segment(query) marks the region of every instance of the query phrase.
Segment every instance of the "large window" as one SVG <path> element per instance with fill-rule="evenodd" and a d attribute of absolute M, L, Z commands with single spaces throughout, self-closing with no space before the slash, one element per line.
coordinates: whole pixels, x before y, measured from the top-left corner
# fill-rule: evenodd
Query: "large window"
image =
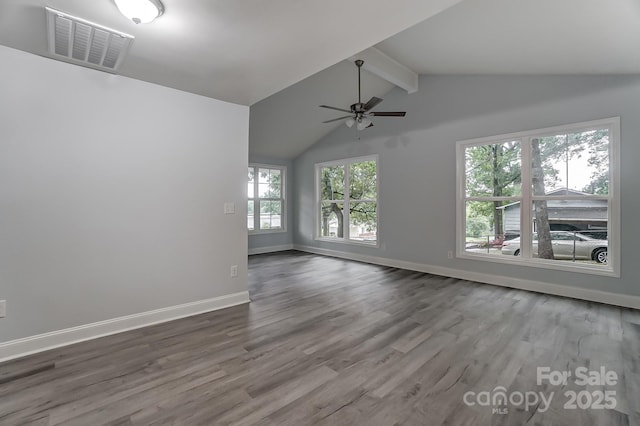
<path fill-rule="evenodd" d="M 316 186 L 317 190 L 316 205 L 317 238 L 335 241 L 350 242 L 370 244 L 377 244 L 378 218 L 378 212 L 377 157 L 367 157 L 350 159 L 316 165 Z"/>
<path fill-rule="evenodd" d="M 285 168 L 280 166 L 258 165 L 250 165 L 248 169 L 248 188 L 247 225 L 250 233 L 269 232 L 285 231 L 285 223 L 284 219 L 285 211 Z"/>
<path fill-rule="evenodd" d="M 609 119 L 466 141 L 458 142 L 458 196 L 457 255 L 461 257 L 608 275 L 618 275 L 620 261 L 618 184 L 619 178 L 619 118 Z"/>

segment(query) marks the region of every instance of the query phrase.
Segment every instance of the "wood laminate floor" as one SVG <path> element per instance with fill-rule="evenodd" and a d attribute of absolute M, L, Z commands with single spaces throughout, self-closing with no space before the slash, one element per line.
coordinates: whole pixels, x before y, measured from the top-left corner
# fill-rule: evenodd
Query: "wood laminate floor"
<path fill-rule="evenodd" d="M 460 280 L 300 253 L 294 251 L 249 258 L 252 303 L 65 347 L 0 365 L 0 425 L 136 425 L 159 424 L 196 425 L 444 425 L 640 425 L 640 313 L 632 310 L 480 284 Z M 537 366 L 559 371 L 598 370 L 601 366 L 618 374 L 617 384 L 579 386 L 571 376 L 565 385 L 536 384 Z M 615 409 L 565 409 L 566 392 L 575 391 L 582 406 L 600 399 L 598 391 L 615 391 Z M 513 404 L 491 406 L 477 405 L 502 385 Z M 519 404 L 518 393 L 534 402 L 533 392 L 553 397 L 546 411 L 542 402 L 528 407 Z"/>

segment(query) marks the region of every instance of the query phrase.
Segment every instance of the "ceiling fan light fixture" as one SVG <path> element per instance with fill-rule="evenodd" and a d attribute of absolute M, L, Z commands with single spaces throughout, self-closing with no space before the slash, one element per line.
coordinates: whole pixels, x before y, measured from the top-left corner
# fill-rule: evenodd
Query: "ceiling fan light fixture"
<path fill-rule="evenodd" d="M 349 118 L 345 121 L 345 125 L 349 128 L 351 128 L 355 123 L 355 119 L 353 118 Z"/>
<path fill-rule="evenodd" d="M 119 10 L 123 15 L 137 24 L 143 23 L 149 23 L 151 22 L 164 13 L 164 7 L 160 0 L 114 0 L 115 3 Z"/>
<path fill-rule="evenodd" d="M 363 118 L 358 119 L 357 124 L 357 129 L 359 130 L 363 130 L 367 128 L 368 126 L 372 124 L 372 122 L 369 118 L 365 117 L 361 117 Z"/>

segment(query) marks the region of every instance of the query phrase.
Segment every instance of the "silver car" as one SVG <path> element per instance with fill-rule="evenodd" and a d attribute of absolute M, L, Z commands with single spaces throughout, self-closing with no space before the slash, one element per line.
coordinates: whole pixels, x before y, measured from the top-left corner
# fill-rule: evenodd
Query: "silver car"
<path fill-rule="evenodd" d="M 555 259 L 566 259 L 570 260 L 574 259 L 574 249 L 575 251 L 575 260 L 592 260 L 598 263 L 606 264 L 608 260 L 608 241 L 595 239 L 578 233 L 563 231 L 551 231 L 552 246 Z M 520 237 L 514 239 L 505 241 L 502 250 L 502 254 L 520 256 Z M 538 248 L 538 234 L 534 233 L 532 242 L 533 256 L 537 258 Z"/>

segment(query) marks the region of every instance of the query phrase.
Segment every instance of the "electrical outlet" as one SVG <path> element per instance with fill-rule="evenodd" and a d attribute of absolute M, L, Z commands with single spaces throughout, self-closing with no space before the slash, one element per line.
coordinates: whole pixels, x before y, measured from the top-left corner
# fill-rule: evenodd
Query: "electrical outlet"
<path fill-rule="evenodd" d="M 225 202 L 224 205 L 224 214 L 235 214 L 235 203 L 231 202 Z"/>
<path fill-rule="evenodd" d="M 453 259 L 453 251 L 448 251 L 447 254 L 448 259 Z"/>
<path fill-rule="evenodd" d="M 233 277 L 237 277 L 238 275 L 238 266 L 236 265 L 232 265 L 230 268 L 230 276 Z"/>
<path fill-rule="evenodd" d="M 2 318 L 6 317 L 6 300 L 0 300 L 0 318 Z"/>

